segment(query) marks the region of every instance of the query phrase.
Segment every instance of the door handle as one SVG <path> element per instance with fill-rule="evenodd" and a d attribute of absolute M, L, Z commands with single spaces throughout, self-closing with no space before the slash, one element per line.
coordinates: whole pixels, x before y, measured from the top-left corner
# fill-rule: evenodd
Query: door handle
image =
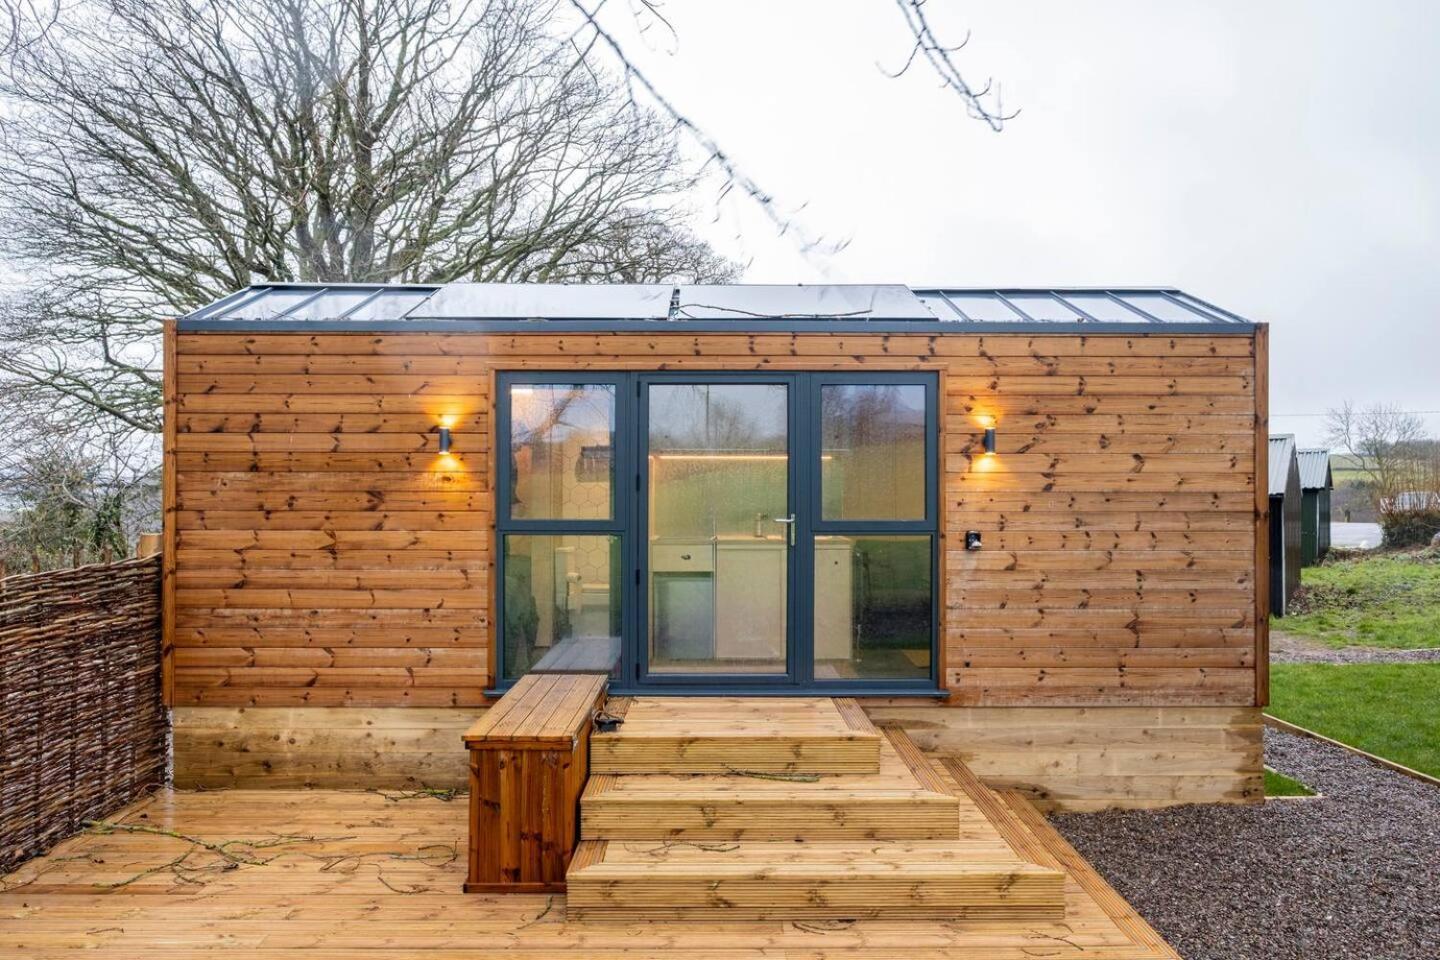
<path fill-rule="evenodd" d="M 795 532 L 796 516 L 792 514 L 786 517 L 778 517 L 772 518 L 776 523 L 785 524 L 787 527 L 787 536 L 788 544 L 793 546 L 795 543 Z"/>

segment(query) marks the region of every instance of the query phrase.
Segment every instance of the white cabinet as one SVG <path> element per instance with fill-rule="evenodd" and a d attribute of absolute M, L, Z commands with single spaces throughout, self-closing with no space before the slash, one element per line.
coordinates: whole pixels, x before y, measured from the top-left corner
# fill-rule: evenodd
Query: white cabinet
<path fill-rule="evenodd" d="M 790 548 L 782 537 L 737 537 L 703 541 L 655 540 L 650 545 L 651 603 L 651 635 L 656 656 L 688 660 L 709 659 L 722 672 L 727 661 L 782 669 L 786 658 L 788 585 L 787 577 Z M 815 549 L 815 653 L 817 660 L 850 660 L 853 648 L 853 540 L 843 537 L 819 537 Z"/>
<path fill-rule="evenodd" d="M 851 660 L 853 653 L 853 542 L 849 537 L 817 537 L 815 552 L 815 593 L 814 638 L 816 660 Z"/>
<path fill-rule="evenodd" d="M 715 604 L 715 655 L 718 660 L 784 661 L 786 653 L 787 568 L 788 548 L 784 540 L 772 539 L 740 540 L 720 540 L 716 549 Z"/>

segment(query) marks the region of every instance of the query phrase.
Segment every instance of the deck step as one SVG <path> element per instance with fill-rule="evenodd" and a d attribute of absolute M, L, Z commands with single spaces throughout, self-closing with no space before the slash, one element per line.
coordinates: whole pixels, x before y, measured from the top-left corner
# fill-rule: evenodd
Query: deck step
<path fill-rule="evenodd" d="M 587 840 L 695 840 L 699 841 L 860 840 L 953 840 L 959 835 L 961 802 L 921 752 L 899 731 L 886 731 L 877 740 L 878 768 L 877 772 L 829 775 L 753 772 L 718 775 L 593 775 L 581 799 L 581 837 Z"/>
<path fill-rule="evenodd" d="M 567 878 L 567 919 L 708 919 L 712 920 L 873 919 L 1057 920 L 1064 917 L 1064 875 L 1059 871 L 1019 860 L 1005 844 L 954 840 L 925 842 L 886 841 L 869 843 L 789 842 L 704 843 L 663 841 L 585 841 Z"/>
<path fill-rule="evenodd" d="M 605 774 L 723 774 L 735 772 L 813 774 L 878 773 L 881 736 L 853 699 L 802 698 L 673 697 L 639 699 L 628 704 L 623 725 L 613 732 L 595 734 L 591 741 L 591 772 Z"/>

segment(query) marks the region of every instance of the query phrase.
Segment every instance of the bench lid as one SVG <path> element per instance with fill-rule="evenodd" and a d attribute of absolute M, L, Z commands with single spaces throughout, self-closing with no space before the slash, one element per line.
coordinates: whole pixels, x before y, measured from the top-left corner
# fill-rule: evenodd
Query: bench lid
<path fill-rule="evenodd" d="M 463 735 L 469 749 L 512 748 L 527 745 L 573 745 L 590 724 L 595 710 L 605 691 L 607 677 L 591 674 L 526 674 Z"/>

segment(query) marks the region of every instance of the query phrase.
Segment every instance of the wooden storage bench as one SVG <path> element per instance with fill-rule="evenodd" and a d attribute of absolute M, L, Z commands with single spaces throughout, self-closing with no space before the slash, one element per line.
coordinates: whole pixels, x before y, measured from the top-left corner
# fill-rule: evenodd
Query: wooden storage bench
<path fill-rule="evenodd" d="M 579 799 L 588 775 L 588 745 L 593 716 L 605 697 L 606 677 L 596 675 L 532 674 L 523 677 L 463 735 L 469 754 L 470 801 L 467 892 L 556 893 L 565 891 L 565 874 L 578 841 Z"/>

